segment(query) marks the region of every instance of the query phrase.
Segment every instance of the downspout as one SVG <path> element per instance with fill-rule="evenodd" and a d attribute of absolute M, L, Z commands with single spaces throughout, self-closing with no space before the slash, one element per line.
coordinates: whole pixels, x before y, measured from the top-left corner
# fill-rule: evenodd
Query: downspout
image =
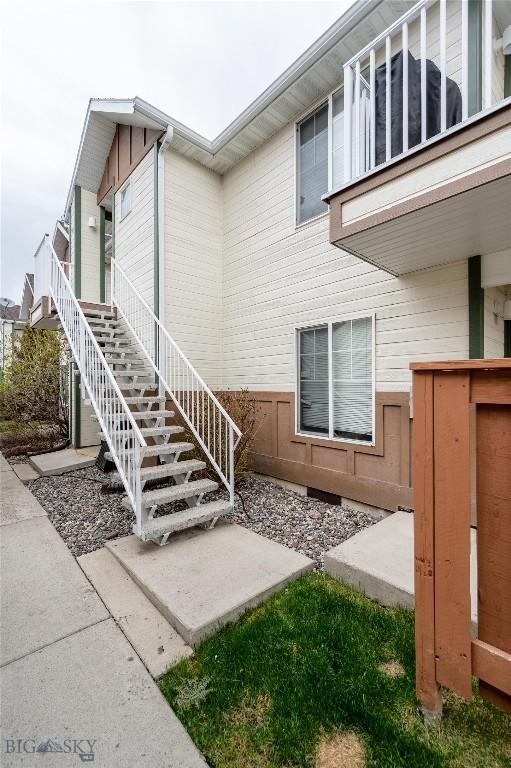
<path fill-rule="evenodd" d="M 174 130 L 172 126 L 168 124 L 166 132 L 161 141 L 157 156 L 158 170 L 157 211 L 158 209 L 158 268 L 159 310 L 158 318 L 164 327 L 165 325 L 165 236 L 165 179 L 164 174 L 165 160 L 164 153 L 170 145 L 174 136 Z"/>

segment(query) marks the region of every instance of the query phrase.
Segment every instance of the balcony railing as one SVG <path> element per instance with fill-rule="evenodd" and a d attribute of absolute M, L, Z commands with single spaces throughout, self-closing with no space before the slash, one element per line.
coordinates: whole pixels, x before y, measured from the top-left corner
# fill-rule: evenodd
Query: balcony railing
<path fill-rule="evenodd" d="M 483 0 L 480 12 L 476 4 L 469 8 L 468 0 L 421 0 L 405 14 L 344 65 L 344 184 L 352 181 L 395 157 L 431 140 L 477 113 L 488 109 L 504 98 L 504 47 L 511 45 L 508 34 L 504 34 L 504 42 L 500 38 L 495 10 L 500 10 L 492 0 Z"/>

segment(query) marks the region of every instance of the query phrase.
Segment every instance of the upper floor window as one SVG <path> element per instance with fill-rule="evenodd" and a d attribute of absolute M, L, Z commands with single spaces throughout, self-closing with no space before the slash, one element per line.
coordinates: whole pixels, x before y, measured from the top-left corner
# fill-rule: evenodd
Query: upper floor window
<path fill-rule="evenodd" d="M 314 217 L 326 211 L 329 207 L 320 199 L 328 190 L 328 120 L 329 106 L 326 102 L 312 114 L 300 122 L 297 127 L 298 135 L 298 189 L 297 222 L 301 223 Z"/>
<path fill-rule="evenodd" d="M 329 206 L 320 199 L 330 190 L 339 188 L 343 182 L 344 156 L 344 92 L 342 88 L 334 92 L 325 103 L 297 124 L 297 202 L 296 221 L 300 224 L 316 217 L 327 211 Z M 354 146 L 352 152 L 352 163 L 365 169 L 368 163 L 369 153 L 369 133 L 368 129 L 369 107 L 369 88 L 365 78 L 361 76 L 360 109 L 360 135 L 358 164 L 356 161 Z M 353 120 L 352 133 L 356 128 L 353 109 Z"/>
<path fill-rule="evenodd" d="M 298 431 L 334 439 L 374 442 L 374 317 L 370 316 L 322 324 L 314 327 L 299 330 L 297 335 L 298 375 L 297 419 Z"/>
<path fill-rule="evenodd" d="M 131 184 L 129 183 L 121 190 L 120 215 L 121 220 L 130 212 L 132 207 L 131 188 Z"/>

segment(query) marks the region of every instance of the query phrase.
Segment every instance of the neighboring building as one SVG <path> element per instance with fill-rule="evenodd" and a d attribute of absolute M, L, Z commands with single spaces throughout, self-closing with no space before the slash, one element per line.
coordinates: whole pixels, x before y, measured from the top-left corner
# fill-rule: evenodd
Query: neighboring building
<path fill-rule="evenodd" d="M 20 322 L 20 305 L 10 303 L 10 305 L 0 305 L 0 371 L 7 364 L 12 348 L 20 334 L 25 323 Z"/>
<path fill-rule="evenodd" d="M 211 389 L 246 388 L 255 393 L 263 415 L 253 452 L 253 467 L 260 472 L 343 497 L 394 510 L 412 503 L 410 461 L 410 361 L 511 355 L 511 0 L 411 2 L 360 0 L 212 142 L 141 99 L 93 99 L 89 104 L 65 209 L 54 243 L 60 259 L 71 262 L 75 296 L 91 304 L 110 303 L 111 263 L 119 265 Z M 75 391 L 74 443 L 97 443 L 97 429 Z M 37 282 L 32 322 L 46 323 L 52 311 L 43 279 Z"/>

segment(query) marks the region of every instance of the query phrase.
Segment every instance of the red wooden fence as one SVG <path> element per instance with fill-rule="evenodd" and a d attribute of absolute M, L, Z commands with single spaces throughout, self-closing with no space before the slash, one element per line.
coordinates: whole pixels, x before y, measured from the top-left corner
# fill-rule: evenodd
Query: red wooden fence
<path fill-rule="evenodd" d="M 472 694 L 472 676 L 479 677 L 480 694 L 511 713 L 511 359 L 412 363 L 413 377 L 413 471 L 415 526 L 415 595 L 417 695 L 426 712 L 434 715 L 441 712 L 441 684 L 470 700 Z M 477 595 L 478 617 L 477 637 L 472 637 L 470 585 L 470 529 L 474 503 L 477 523 Z"/>

